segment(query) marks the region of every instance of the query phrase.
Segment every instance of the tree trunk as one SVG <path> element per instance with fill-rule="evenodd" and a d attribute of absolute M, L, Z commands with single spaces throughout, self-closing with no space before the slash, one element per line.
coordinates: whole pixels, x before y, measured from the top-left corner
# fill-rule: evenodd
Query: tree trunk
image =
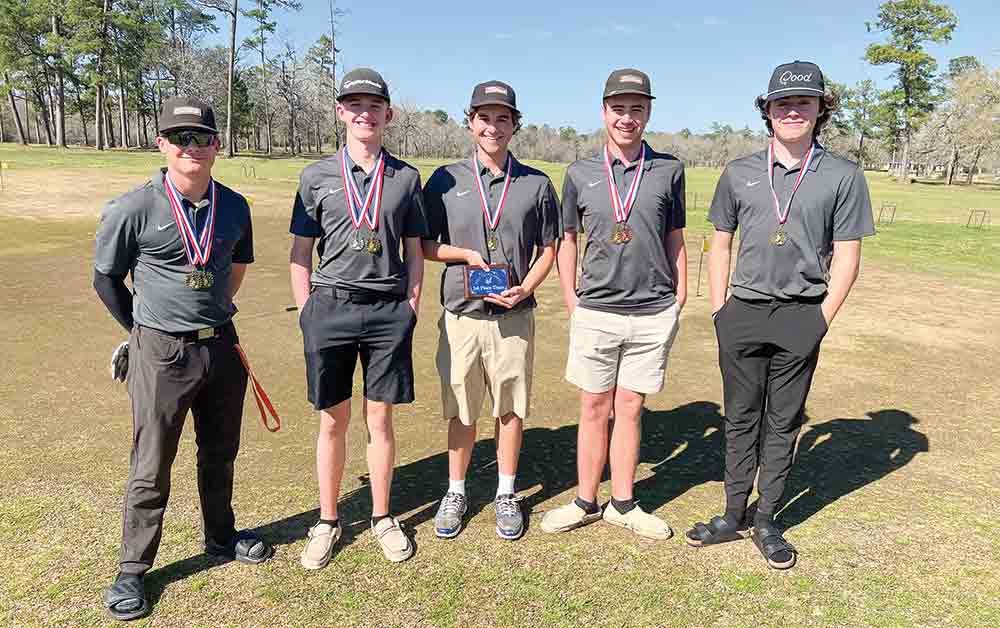
<path fill-rule="evenodd" d="M 109 147 L 113 147 L 117 144 L 115 135 L 112 112 L 111 109 L 112 105 L 108 100 L 110 99 L 105 98 L 105 107 L 104 114 L 106 118 L 105 125 L 107 144 Z"/>
<path fill-rule="evenodd" d="M 40 87 L 36 86 L 35 90 L 35 94 L 39 107 L 38 107 L 41 120 L 44 124 L 44 128 L 46 136 L 47 144 L 50 146 L 54 145 L 54 141 L 50 124 L 50 114 L 47 106 L 46 105 L 45 93 Z M 38 143 L 41 143 L 40 132 Z"/>
<path fill-rule="evenodd" d="M 8 100 L 11 110 L 15 126 L 18 136 L 18 141 L 23 145 L 27 145 L 28 141 L 22 121 L 17 107 L 16 100 L 13 89 L 8 92 Z M 4 73 L 4 80 L 9 86 L 10 82 L 9 75 Z"/>
<path fill-rule="evenodd" d="M 98 83 L 95 88 L 95 148 L 98 150 L 104 150 L 106 144 L 104 140 L 104 126 L 103 122 L 104 118 L 102 114 L 104 107 L 104 86 Z"/>
<path fill-rule="evenodd" d="M 75 93 L 79 114 L 81 119 L 83 135 L 84 135 L 84 145 L 89 146 L 89 139 L 85 112 L 79 90 L 79 88 Z"/>
<path fill-rule="evenodd" d="M 123 148 L 128 148 L 129 134 L 127 112 L 126 89 L 121 63 L 120 60 L 116 65 L 116 70 L 119 90 L 119 119 L 121 143 Z"/>
<path fill-rule="evenodd" d="M 103 81 L 104 63 L 105 52 L 107 43 L 108 17 L 111 0 L 103 0 L 102 19 L 100 47 L 98 51 L 95 74 L 95 146 L 98 150 L 102 150 L 106 147 L 104 125 L 105 119 L 104 112 L 106 107 L 105 103 L 106 97 Z"/>
<path fill-rule="evenodd" d="M 236 136 L 233 126 L 233 95 L 235 72 L 236 38 L 237 32 L 238 0 L 233 0 L 230 28 L 230 45 L 227 84 L 227 107 L 226 130 L 226 151 L 227 157 L 234 158 L 236 147 Z"/>
<path fill-rule="evenodd" d="M 969 167 L 966 181 L 967 185 L 972 185 L 974 173 L 978 166 L 978 162 L 984 149 L 985 145 L 982 143 L 976 146 L 972 162 Z"/>
<path fill-rule="evenodd" d="M 949 160 L 947 165 L 946 180 L 946 185 L 951 186 L 953 183 L 959 160 L 959 153 L 957 144 L 953 144 Z"/>
<path fill-rule="evenodd" d="M 56 141 L 58 145 L 65 148 L 67 144 L 65 135 L 65 80 L 61 65 L 61 59 L 62 55 L 60 51 L 59 58 L 59 62 L 56 63 L 54 69 L 56 75 L 55 94 L 54 100 L 52 104 L 54 123 L 56 134 Z M 58 37 L 59 34 L 57 17 L 54 14 L 51 18 L 52 35 Z"/>

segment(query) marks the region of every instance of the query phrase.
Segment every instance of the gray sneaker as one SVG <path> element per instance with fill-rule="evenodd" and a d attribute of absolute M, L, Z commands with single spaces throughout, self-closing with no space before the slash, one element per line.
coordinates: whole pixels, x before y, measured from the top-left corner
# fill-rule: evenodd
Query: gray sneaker
<path fill-rule="evenodd" d="M 464 495 L 449 491 L 442 499 L 434 521 L 436 535 L 440 538 L 452 538 L 458 535 L 462 529 L 463 517 L 467 511 L 467 501 Z"/>
<path fill-rule="evenodd" d="M 520 509 L 519 504 L 520 499 L 513 494 L 505 494 L 497 496 L 495 501 L 496 517 L 496 532 L 499 537 L 506 540 L 515 540 L 521 537 L 524 531 L 524 525 L 523 516 Z"/>

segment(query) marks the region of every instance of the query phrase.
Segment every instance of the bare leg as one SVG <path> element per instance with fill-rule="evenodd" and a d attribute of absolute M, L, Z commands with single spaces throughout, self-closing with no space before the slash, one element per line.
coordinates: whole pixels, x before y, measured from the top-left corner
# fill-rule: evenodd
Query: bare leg
<path fill-rule="evenodd" d="M 638 463 L 641 432 L 641 417 L 644 395 L 624 388 L 617 388 L 614 398 L 615 421 L 611 437 L 610 458 L 612 489 L 612 496 L 619 501 L 632 499 L 636 467 Z"/>
<path fill-rule="evenodd" d="M 461 480 L 465 479 L 476 437 L 476 425 L 468 426 L 464 425 L 458 417 L 452 417 L 449 422 L 448 431 L 449 480 Z"/>
<path fill-rule="evenodd" d="M 349 399 L 327 409 L 320 411 L 320 427 L 317 439 L 316 454 L 317 473 L 320 496 L 320 518 L 332 520 L 338 517 L 337 503 L 339 498 L 346 457 L 346 447 L 347 429 L 350 418 L 350 401 Z"/>
<path fill-rule="evenodd" d="M 389 515 L 389 504 L 395 454 L 395 443 L 392 422 L 392 404 L 366 400 L 368 440 L 367 451 L 367 459 L 372 497 L 372 516 Z"/>
<path fill-rule="evenodd" d="M 516 475 L 522 443 L 523 431 L 523 419 L 512 412 L 503 417 L 497 418 L 495 422 L 495 432 L 496 436 L 498 469 L 500 474 L 512 476 Z"/>
<path fill-rule="evenodd" d="M 577 463 L 578 469 L 578 495 L 581 499 L 591 502 L 595 501 L 608 450 L 608 420 L 614 396 L 614 389 L 601 393 L 591 393 L 581 390 L 581 417 L 579 426 Z"/>

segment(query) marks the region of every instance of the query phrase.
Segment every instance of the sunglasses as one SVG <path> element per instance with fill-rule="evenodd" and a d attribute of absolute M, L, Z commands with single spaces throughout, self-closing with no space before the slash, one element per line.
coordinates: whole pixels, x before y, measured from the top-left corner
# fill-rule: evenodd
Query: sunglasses
<path fill-rule="evenodd" d="M 186 147 L 193 144 L 198 147 L 206 147 L 212 145 L 216 137 L 215 133 L 194 131 L 182 131 L 178 132 L 169 132 L 164 134 L 164 137 L 172 144 L 179 147 Z"/>

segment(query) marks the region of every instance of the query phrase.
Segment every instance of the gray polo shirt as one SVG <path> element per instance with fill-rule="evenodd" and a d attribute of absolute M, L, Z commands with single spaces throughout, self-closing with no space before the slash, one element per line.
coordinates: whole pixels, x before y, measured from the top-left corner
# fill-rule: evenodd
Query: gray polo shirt
<path fill-rule="evenodd" d="M 488 263 L 506 263 L 511 266 L 511 285 L 520 285 L 543 247 L 558 240 L 560 233 L 560 206 L 552 183 L 544 173 L 519 162 L 510 154 L 511 178 L 503 211 L 497 229 L 498 249 L 491 252 L 487 246 L 488 229 L 475 179 L 481 177 L 491 212 L 496 210 L 506 179 L 506 163 L 502 173 L 495 177 L 485 165 L 475 174 L 473 158 L 438 168 L 428 181 L 423 193 L 431 227 L 430 239 L 454 246 L 478 251 Z M 448 310 L 457 314 L 501 315 L 509 310 L 488 303 L 481 299 L 466 299 L 464 293 L 464 263 L 447 263 L 443 272 L 441 283 L 441 303 Z M 515 306 L 514 311 L 537 306 L 532 295 Z"/>
<path fill-rule="evenodd" d="M 718 230 L 734 233 L 739 228 L 739 247 L 736 266 L 732 276 L 732 295 L 746 299 L 790 299 L 822 297 L 826 293 L 834 241 L 857 240 L 875 233 L 868 186 L 861 168 L 855 163 L 826 151 L 818 144 L 812 161 L 794 197 L 784 228 L 788 240 L 781 246 L 770 244 L 770 238 L 779 225 L 768 181 L 767 149 L 730 162 L 725 168 L 717 185 L 708 218 Z M 784 209 L 800 171 L 801 162 L 788 170 L 775 159 L 774 189 Z"/>
<path fill-rule="evenodd" d="M 132 274 L 133 292 L 133 316 L 136 324 L 169 332 L 184 332 L 206 327 L 222 325 L 231 319 L 237 310 L 228 294 L 233 263 L 250 263 L 254 261 L 252 226 L 249 206 L 244 197 L 216 181 L 217 206 L 213 247 L 206 269 L 215 274 L 212 288 L 197 290 L 185 286 L 185 278 L 194 268 L 188 261 L 164 185 L 164 168 L 142 186 L 109 202 L 103 210 L 96 235 L 95 270 L 108 275 Z M 185 200 L 185 209 L 191 214 L 193 207 Z M 201 225 L 205 219 L 197 215 L 197 223 Z"/>
<path fill-rule="evenodd" d="M 616 223 L 611 204 L 603 153 L 577 161 L 569 166 L 565 176 L 562 199 L 563 229 L 568 232 L 586 231 L 587 236 L 578 288 L 579 305 L 594 310 L 625 314 L 654 314 L 669 308 L 676 302 L 676 279 L 668 262 L 665 241 L 668 232 L 685 227 L 685 179 L 683 163 L 671 155 L 656 152 L 643 142 L 645 154 L 644 173 L 627 223 L 633 231 L 633 240 L 623 245 L 611 242 Z M 627 168 L 616 158 L 612 164 L 619 195 L 624 198 L 638 168 L 638 159 Z"/>
<path fill-rule="evenodd" d="M 347 202 L 345 184 L 341 170 L 341 152 L 312 164 L 303 170 L 291 217 L 290 232 L 295 235 L 318 239 L 317 252 L 319 260 L 311 279 L 313 285 L 360 291 L 381 292 L 403 297 L 407 288 L 407 270 L 401 256 L 400 243 L 404 237 L 427 238 L 428 230 L 418 171 L 384 150 L 385 164 L 380 215 L 376 234 L 382 245 L 382 251 L 374 256 L 366 250 L 356 251 L 349 247 L 356 234 Z M 374 171 L 366 176 L 358 165 L 349 164 L 363 200 L 373 180 Z M 370 232 L 366 223 L 362 222 L 361 233 L 366 239 Z"/>

